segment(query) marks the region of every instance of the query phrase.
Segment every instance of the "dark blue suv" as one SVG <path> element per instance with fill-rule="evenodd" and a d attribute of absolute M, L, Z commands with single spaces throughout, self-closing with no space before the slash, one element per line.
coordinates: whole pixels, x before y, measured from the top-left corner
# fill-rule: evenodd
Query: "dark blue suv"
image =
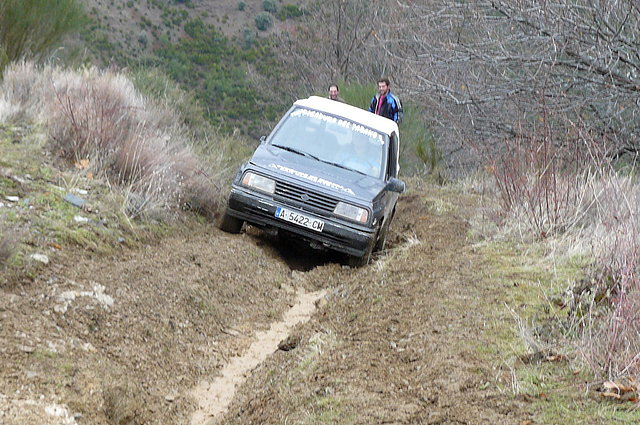
<path fill-rule="evenodd" d="M 297 100 L 269 135 L 263 139 L 249 161 L 241 166 L 233 182 L 226 210 L 219 225 L 222 230 L 233 233 L 240 232 L 244 222 L 290 234 L 306 240 L 314 247 L 334 250 L 348 254 L 352 267 L 367 264 L 373 251 L 383 249 L 398 198 L 405 188 L 405 183 L 398 179 L 399 133 L 397 123 L 359 108 L 313 95 L 307 99 Z"/>

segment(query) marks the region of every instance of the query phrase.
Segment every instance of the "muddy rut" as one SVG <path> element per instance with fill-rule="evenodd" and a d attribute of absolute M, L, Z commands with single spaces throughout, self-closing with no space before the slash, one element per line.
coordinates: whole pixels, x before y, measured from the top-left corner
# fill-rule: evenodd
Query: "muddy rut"
<path fill-rule="evenodd" d="M 183 230 L 134 250 L 124 250 L 108 257 L 70 250 L 60 253 L 40 275 L 0 289 L 0 363 L 0 422 L 21 425 L 43 422 L 54 424 L 318 424 L 519 424 L 529 419 L 527 404 L 506 396 L 493 384 L 508 372 L 480 354 L 483 346 L 493 344 L 486 324 L 494 319 L 494 289 L 488 282 L 485 266 L 468 235 L 468 221 L 475 207 L 473 199 L 424 185 L 401 197 L 387 250 L 362 269 L 349 269 L 340 256 L 317 253 L 290 241 L 275 240 L 251 227 L 239 235 L 226 235 L 209 224 L 194 220 L 186 222 Z"/>

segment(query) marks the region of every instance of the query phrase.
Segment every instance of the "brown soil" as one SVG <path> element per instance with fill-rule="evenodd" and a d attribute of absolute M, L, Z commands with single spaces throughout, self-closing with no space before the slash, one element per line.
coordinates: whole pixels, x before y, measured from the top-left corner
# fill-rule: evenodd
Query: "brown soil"
<path fill-rule="evenodd" d="M 286 423 L 419 424 L 521 424 L 530 420 L 527 403 L 502 393 L 492 384 L 499 373 L 493 361 L 478 354 L 480 347 L 493 344 L 486 323 L 491 320 L 496 289 L 479 280 L 485 264 L 471 244 L 468 221 L 475 207 L 472 198 L 451 196 L 445 202 L 440 188 L 415 188 L 401 197 L 388 249 L 366 267 L 350 270 L 339 255 L 321 254 L 287 240 L 277 241 L 251 228 L 239 235 L 229 235 L 196 220 L 186 222 L 182 230 L 142 249 L 122 252 L 108 258 L 67 250 L 54 258 L 33 281 L 17 282 L 0 289 L 0 424 L 40 424 L 282 424 Z M 327 292 L 316 303 L 317 308 L 294 318 L 286 315 L 301 295 Z M 227 366 L 247 359 L 248 352 L 259 360 L 234 369 Z M 217 405 L 215 394 L 233 393 L 227 402 Z M 272 326 L 281 326 L 286 332 L 265 337 Z M 436 201 L 452 205 L 446 213 L 436 206 Z"/>

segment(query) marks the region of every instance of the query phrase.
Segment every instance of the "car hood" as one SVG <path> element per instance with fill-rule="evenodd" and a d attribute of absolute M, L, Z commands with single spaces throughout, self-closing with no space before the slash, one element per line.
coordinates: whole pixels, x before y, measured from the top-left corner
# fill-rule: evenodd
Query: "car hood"
<path fill-rule="evenodd" d="M 264 169 L 267 174 L 285 176 L 287 181 L 301 181 L 306 185 L 313 186 L 324 192 L 330 192 L 341 198 L 345 196 L 354 197 L 363 201 L 370 202 L 382 191 L 385 185 L 384 181 L 349 170 L 329 164 L 266 144 L 262 144 L 257 148 L 249 162 L 254 166 Z"/>

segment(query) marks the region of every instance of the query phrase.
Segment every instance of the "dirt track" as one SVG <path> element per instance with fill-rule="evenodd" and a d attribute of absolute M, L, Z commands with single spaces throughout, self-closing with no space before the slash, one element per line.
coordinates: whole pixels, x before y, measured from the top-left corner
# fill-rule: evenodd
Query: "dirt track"
<path fill-rule="evenodd" d="M 339 256 L 321 255 L 285 241 L 275 241 L 252 228 L 240 235 L 227 235 L 207 224 L 188 222 L 183 231 L 136 251 L 124 251 L 109 258 L 86 256 L 69 249 L 56 257 L 34 281 L 19 282 L 0 289 L 0 423 L 22 425 L 37 423 L 64 424 L 190 424 L 198 406 L 193 390 L 219 376 L 226 365 L 246 352 L 258 334 L 281 320 L 300 292 L 327 291 L 308 321 L 294 326 L 288 351 L 268 346 L 266 360 L 244 375 L 225 416 L 205 418 L 205 423 L 250 424 L 314 423 L 361 424 L 520 424 L 530 419 L 527 405 L 505 394 L 493 384 L 509 375 L 479 353 L 492 342 L 487 323 L 494 320 L 492 300 L 499 289 L 487 284 L 483 262 L 468 239 L 468 219 L 474 208 L 473 202 L 425 185 L 401 197 L 389 249 L 368 266 L 357 270 L 344 267 Z"/>

